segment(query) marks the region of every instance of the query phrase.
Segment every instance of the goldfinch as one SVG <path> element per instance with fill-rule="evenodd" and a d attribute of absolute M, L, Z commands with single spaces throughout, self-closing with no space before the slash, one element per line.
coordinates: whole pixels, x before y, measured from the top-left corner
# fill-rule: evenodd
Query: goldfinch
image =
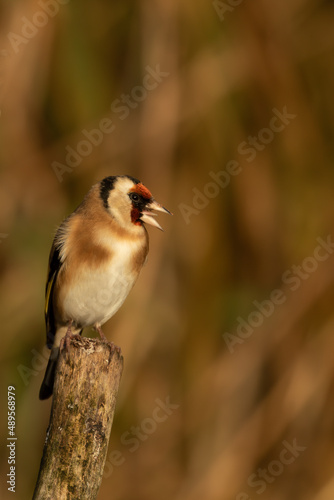
<path fill-rule="evenodd" d="M 101 327 L 120 308 L 136 281 L 142 267 L 146 260 L 149 248 L 148 234 L 144 222 L 162 229 L 154 217 L 152 210 L 171 213 L 155 201 L 150 192 L 139 180 L 127 175 L 107 177 L 92 187 L 78 208 L 62 222 L 57 231 L 50 252 L 45 299 L 45 312 L 47 345 L 51 352 L 39 395 L 40 400 L 46 399 L 52 395 L 55 372 L 62 338 L 68 339 L 72 335 L 81 334 L 84 327 L 93 326 L 100 335 L 102 339 L 106 340 Z"/>

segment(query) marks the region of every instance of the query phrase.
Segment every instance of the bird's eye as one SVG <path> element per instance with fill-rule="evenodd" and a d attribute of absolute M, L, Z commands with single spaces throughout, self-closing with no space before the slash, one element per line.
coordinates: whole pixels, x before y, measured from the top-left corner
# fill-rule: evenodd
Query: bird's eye
<path fill-rule="evenodd" d="M 130 199 L 135 202 L 138 202 L 139 200 L 139 195 L 135 193 L 131 193 L 130 195 Z"/>

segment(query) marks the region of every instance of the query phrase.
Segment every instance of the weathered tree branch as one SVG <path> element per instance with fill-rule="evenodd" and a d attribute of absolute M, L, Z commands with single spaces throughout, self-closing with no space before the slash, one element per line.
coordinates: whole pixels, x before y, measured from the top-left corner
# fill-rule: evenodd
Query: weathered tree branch
<path fill-rule="evenodd" d="M 33 500 L 56 500 L 68 499 L 92 500 L 96 499 L 101 482 L 106 457 L 118 390 L 123 366 L 123 359 L 119 351 L 113 344 L 100 342 L 101 340 L 75 337 L 70 340 L 69 347 L 61 349 L 56 375 L 50 421 Z"/>

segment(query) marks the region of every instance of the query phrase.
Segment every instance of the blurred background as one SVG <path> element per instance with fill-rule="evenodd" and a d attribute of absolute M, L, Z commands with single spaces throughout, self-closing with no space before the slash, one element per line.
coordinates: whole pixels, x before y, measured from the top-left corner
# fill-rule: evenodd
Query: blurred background
<path fill-rule="evenodd" d="M 255 500 L 332 500 L 334 496 L 334 168 L 334 29 L 334 4 L 331 0 L 213 1 L 167 0 L 137 1 L 2 0 L 0 46 L 0 128 L 1 132 L 0 171 L 1 416 L 0 497 L 11 498 L 4 479 L 9 471 L 6 416 L 7 386 L 16 387 L 16 499 L 30 499 L 37 477 L 52 401 L 40 402 L 37 397 L 47 357 L 43 311 L 47 260 L 55 228 L 81 201 L 90 186 L 107 175 L 129 174 L 140 179 L 161 203 L 175 213 L 173 218 L 159 216 L 164 234 L 150 227 L 150 259 L 124 306 L 104 327 L 105 334 L 122 348 L 125 364 L 99 500 Z"/>

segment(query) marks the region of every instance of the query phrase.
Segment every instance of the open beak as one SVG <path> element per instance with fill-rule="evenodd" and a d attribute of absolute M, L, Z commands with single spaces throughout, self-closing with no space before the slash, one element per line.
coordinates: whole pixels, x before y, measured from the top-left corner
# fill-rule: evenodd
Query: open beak
<path fill-rule="evenodd" d="M 160 225 L 156 220 L 155 218 L 157 214 L 152 213 L 153 210 L 163 212 L 171 215 L 173 214 L 157 202 L 154 199 L 152 202 L 146 205 L 146 209 L 142 211 L 142 214 L 140 218 L 142 221 L 146 223 L 156 227 L 163 231 L 162 227 Z"/>

